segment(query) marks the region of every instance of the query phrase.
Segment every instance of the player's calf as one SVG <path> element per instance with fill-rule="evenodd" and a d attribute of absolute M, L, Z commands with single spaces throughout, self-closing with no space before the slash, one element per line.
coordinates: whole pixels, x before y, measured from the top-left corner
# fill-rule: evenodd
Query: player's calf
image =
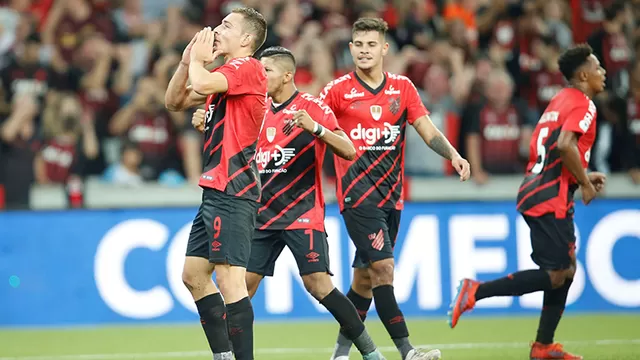
<path fill-rule="evenodd" d="M 229 338 L 233 346 L 234 355 L 236 360 L 253 360 L 253 332 L 254 312 L 248 294 L 246 283 L 246 268 L 238 266 L 232 266 L 228 264 L 216 264 L 216 279 L 226 303 L 227 309 L 227 319 Z"/>
<path fill-rule="evenodd" d="M 308 292 L 315 298 L 331 313 L 341 326 L 341 330 L 345 335 L 358 349 L 362 355 L 368 355 L 376 353 L 376 347 L 366 330 L 364 325 L 355 307 L 344 294 L 341 293 L 333 284 L 328 273 L 324 272 L 318 272 L 302 276 L 303 282 Z"/>
<path fill-rule="evenodd" d="M 372 292 L 378 314 L 386 329 L 399 351 L 402 359 L 409 359 L 414 354 L 419 354 L 409 342 L 409 332 L 403 314 L 398 306 L 393 287 L 394 263 L 393 257 L 370 263 L 369 271 L 373 288 Z"/>
<path fill-rule="evenodd" d="M 354 275 L 351 288 L 358 294 L 363 297 L 371 300 L 373 296 L 372 291 L 372 285 L 371 276 L 368 268 L 354 268 L 353 276 Z M 364 310 L 368 310 L 368 306 L 367 308 Z"/>
<path fill-rule="evenodd" d="M 201 323 L 211 350 L 215 360 L 231 360 L 232 356 L 229 341 L 226 318 L 226 308 L 223 299 L 211 279 L 211 275 L 214 269 L 213 265 L 205 258 L 193 257 L 188 256 L 185 261 L 183 272 L 183 282 L 193 296 L 200 317 Z"/>

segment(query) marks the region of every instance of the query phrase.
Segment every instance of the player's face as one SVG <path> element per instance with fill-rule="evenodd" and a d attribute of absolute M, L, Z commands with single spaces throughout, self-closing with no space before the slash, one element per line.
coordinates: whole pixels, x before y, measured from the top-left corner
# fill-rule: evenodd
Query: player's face
<path fill-rule="evenodd" d="M 600 62 L 595 55 L 591 54 L 588 60 L 587 69 L 587 82 L 590 88 L 596 93 L 599 93 L 605 90 L 606 70 L 601 66 Z"/>
<path fill-rule="evenodd" d="M 381 64 L 383 56 L 387 54 L 389 45 L 384 40 L 383 35 L 376 31 L 369 31 L 365 32 L 357 32 L 353 34 L 352 42 L 349 45 L 355 66 L 362 70 L 369 70 Z"/>
<path fill-rule="evenodd" d="M 267 88 L 269 96 L 273 96 L 280 92 L 285 82 L 286 76 L 286 71 L 282 67 L 278 65 L 277 61 L 271 58 L 262 58 L 261 61 L 265 69 L 267 77 Z"/>
<path fill-rule="evenodd" d="M 215 38 L 214 43 L 214 50 L 218 50 L 222 51 L 224 55 L 232 52 L 239 47 L 244 33 L 243 29 L 244 19 L 242 15 L 237 13 L 231 13 L 224 18 L 219 26 L 214 29 L 214 34 Z"/>

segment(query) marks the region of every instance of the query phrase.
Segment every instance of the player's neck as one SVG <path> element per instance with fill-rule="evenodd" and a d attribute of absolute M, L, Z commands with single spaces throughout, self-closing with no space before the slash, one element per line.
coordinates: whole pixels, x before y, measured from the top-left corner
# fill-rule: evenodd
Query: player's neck
<path fill-rule="evenodd" d="M 274 103 L 278 104 L 282 104 L 289 100 L 297 91 L 297 89 L 294 84 L 293 86 L 288 86 L 284 88 L 278 93 L 272 95 L 272 99 Z"/>
<path fill-rule="evenodd" d="M 595 96 L 594 92 L 590 90 L 586 84 L 571 84 L 571 87 L 576 89 L 584 93 L 589 99 L 593 99 L 594 95 Z"/>
<path fill-rule="evenodd" d="M 355 71 L 357 76 L 365 83 L 374 89 L 379 87 L 384 80 L 384 73 L 380 67 L 376 67 L 371 69 L 365 70 L 358 68 L 357 67 Z"/>
<path fill-rule="evenodd" d="M 240 50 L 233 53 L 230 53 L 224 56 L 225 62 L 226 63 L 227 63 L 232 60 L 238 58 L 240 58 L 249 57 L 253 55 L 247 50 L 241 49 Z"/>

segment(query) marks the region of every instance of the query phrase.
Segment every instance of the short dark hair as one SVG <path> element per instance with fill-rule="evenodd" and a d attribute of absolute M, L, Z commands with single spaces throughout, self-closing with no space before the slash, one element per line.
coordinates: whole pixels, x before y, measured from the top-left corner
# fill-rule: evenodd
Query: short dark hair
<path fill-rule="evenodd" d="M 387 22 L 380 18 L 359 18 L 353 25 L 352 30 L 352 34 L 355 34 L 357 32 L 364 32 L 375 31 L 380 33 L 384 37 L 389 28 Z"/>
<path fill-rule="evenodd" d="M 579 44 L 567 50 L 559 57 L 558 62 L 559 67 L 562 74 L 568 81 L 572 80 L 578 68 L 585 64 L 590 56 L 593 54 L 593 49 L 587 44 Z"/>
<path fill-rule="evenodd" d="M 265 19 L 261 13 L 252 8 L 242 7 L 244 8 L 237 8 L 232 10 L 232 13 L 236 13 L 241 14 L 244 18 L 248 27 L 249 32 L 255 36 L 253 45 L 252 50 L 255 51 L 261 47 L 264 43 L 266 39 L 267 31 L 267 24 Z"/>
<path fill-rule="evenodd" d="M 296 61 L 294 56 L 292 52 L 288 49 L 281 46 L 273 46 L 263 50 L 259 55 L 259 59 L 266 58 L 281 58 L 286 59 L 292 62 L 295 69 Z"/>

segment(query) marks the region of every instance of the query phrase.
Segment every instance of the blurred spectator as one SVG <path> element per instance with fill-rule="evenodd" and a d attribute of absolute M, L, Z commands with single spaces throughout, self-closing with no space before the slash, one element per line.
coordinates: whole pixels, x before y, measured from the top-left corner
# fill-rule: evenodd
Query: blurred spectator
<path fill-rule="evenodd" d="M 0 177 L 3 180 L 6 192 L 6 207 L 24 207 L 28 205 L 30 184 L 34 181 L 34 159 L 38 146 L 38 128 L 41 121 L 41 113 L 45 106 L 45 97 L 50 86 L 55 83 L 55 74 L 45 65 L 40 62 L 40 37 L 35 32 L 27 38 L 25 42 L 16 48 L 6 61 L 7 66 L 0 73 L 2 88 L 7 114 L 1 118 L 0 123 L 1 156 Z"/>
<path fill-rule="evenodd" d="M 548 36 L 535 39 L 532 46 L 534 56 L 541 61 L 539 70 L 530 72 L 527 77 L 523 78 L 523 82 L 524 86 L 531 90 L 527 93 L 529 106 L 535 115 L 533 115 L 536 119 L 542 114 L 551 100 L 567 83 L 559 69 L 558 60 L 560 53 L 560 46 L 553 37 Z"/>
<path fill-rule="evenodd" d="M 513 99 L 514 82 L 505 71 L 495 70 L 489 76 L 486 84 L 485 101 L 466 110 L 463 122 L 463 132 L 466 145 L 466 151 L 472 167 L 475 181 L 479 184 L 485 184 L 489 179 L 489 174 L 510 174 L 523 172 L 531 135 L 533 127 L 536 121 L 531 119 L 525 104 L 518 100 Z"/>
<path fill-rule="evenodd" d="M 605 20 L 601 29 L 593 33 L 588 40 L 589 45 L 593 48 L 596 55 L 600 60 L 603 66 L 607 71 L 607 84 L 608 96 L 616 95 L 620 97 L 625 97 L 629 88 L 629 78 L 628 67 L 632 57 L 631 48 L 625 34 L 624 29 L 628 21 L 627 14 L 628 9 L 626 0 L 619 0 L 614 2 L 611 6 L 605 9 Z"/>
<path fill-rule="evenodd" d="M 82 178 L 104 174 L 118 184 L 138 184 L 154 180 L 167 185 L 196 184 L 200 176 L 202 136 L 190 126 L 191 111 L 170 114 L 162 106 L 162 95 L 188 41 L 204 26 L 215 26 L 233 7 L 255 6 L 269 20 L 268 38 L 264 46 L 280 45 L 291 48 L 297 59 L 296 83 L 301 90 L 316 94 L 330 81 L 354 69 L 350 52 L 351 24 L 360 16 L 384 18 L 389 24 L 389 50 L 385 60 L 385 71 L 407 75 L 419 89 L 434 122 L 473 164 L 475 181 L 485 183 L 491 174 L 523 172 L 531 126 L 565 82 L 557 69 L 557 57 L 574 42 L 590 41 L 607 72 L 607 93 L 595 99 L 599 114 L 597 142 L 592 150 L 591 167 L 607 172 L 627 171 L 640 184 L 640 117 L 640 71 L 636 65 L 640 50 L 640 0 L 197 0 L 0 0 L 0 184 L 5 184 L 8 207 L 27 207 L 29 187 L 33 182 L 81 187 Z M 415 176 L 447 176 L 453 173 L 448 163 L 432 157 L 414 131 L 407 131 L 407 174 Z M 332 161 L 325 161 L 326 176 L 333 176 Z"/>
<path fill-rule="evenodd" d="M 44 141 L 35 159 L 35 173 L 36 181 L 41 184 L 57 183 L 62 184 L 66 183 L 70 175 L 84 175 L 83 167 L 87 160 L 95 159 L 99 152 L 99 146 L 94 127 L 92 118 L 88 118 L 83 112 L 81 105 L 75 95 L 69 94 L 60 94 L 49 93 L 47 104 L 43 117 L 43 129 Z"/>
<path fill-rule="evenodd" d="M 142 154 L 143 159 L 140 165 L 140 174 L 144 180 L 157 180 L 162 172 L 169 169 L 180 170 L 180 160 L 177 150 L 177 129 L 182 127 L 184 118 L 180 113 L 169 113 L 164 107 L 164 93 L 158 90 L 158 84 L 155 78 L 147 77 L 139 81 L 137 89 L 131 101 L 116 113 L 110 123 L 111 134 L 115 136 L 126 136 L 128 140 L 134 142 L 138 147 Z"/>
<path fill-rule="evenodd" d="M 103 177 L 103 180 L 112 184 L 128 186 L 143 186 L 143 178 L 140 173 L 140 166 L 142 162 L 143 155 L 138 146 L 133 142 L 129 141 L 125 141 L 122 145 L 120 157 L 119 161 L 108 168 Z"/>

